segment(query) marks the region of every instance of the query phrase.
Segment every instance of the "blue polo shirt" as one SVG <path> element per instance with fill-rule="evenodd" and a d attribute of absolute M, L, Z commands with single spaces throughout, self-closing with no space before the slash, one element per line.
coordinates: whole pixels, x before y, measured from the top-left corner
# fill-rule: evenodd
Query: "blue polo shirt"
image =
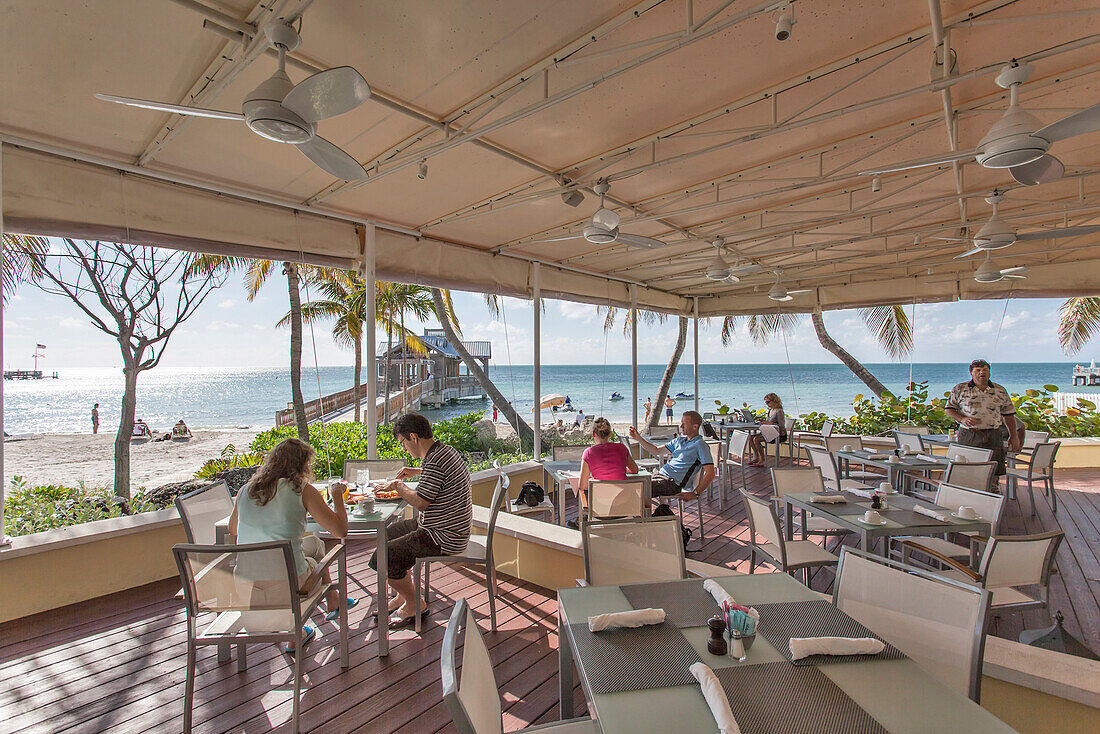
<path fill-rule="evenodd" d="M 664 447 L 672 453 L 672 457 L 661 467 L 658 473 L 670 479 L 678 484 L 682 482 L 688 469 L 698 460 L 700 467 L 707 465 L 714 465 L 709 446 L 706 443 L 704 438 L 701 434 L 690 440 L 682 436 L 672 439 Z"/>

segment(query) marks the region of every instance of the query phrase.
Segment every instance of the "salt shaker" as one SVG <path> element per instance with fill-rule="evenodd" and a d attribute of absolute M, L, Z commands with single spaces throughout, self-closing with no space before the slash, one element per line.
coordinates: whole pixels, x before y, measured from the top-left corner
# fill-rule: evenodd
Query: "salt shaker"
<path fill-rule="evenodd" d="M 747 659 L 747 655 L 740 631 L 736 629 L 731 629 L 729 652 L 730 656 L 736 658 L 740 662 L 745 662 Z"/>
<path fill-rule="evenodd" d="M 727 644 L 724 638 L 723 634 L 725 630 L 725 623 L 720 616 L 716 615 L 708 620 L 707 624 L 710 630 L 710 637 L 707 644 L 707 648 L 710 653 L 717 656 L 723 656 L 727 654 Z"/>

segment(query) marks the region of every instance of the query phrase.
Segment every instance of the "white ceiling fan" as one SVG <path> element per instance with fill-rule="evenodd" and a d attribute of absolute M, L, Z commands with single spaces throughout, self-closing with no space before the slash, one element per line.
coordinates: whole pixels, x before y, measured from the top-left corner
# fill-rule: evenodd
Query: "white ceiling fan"
<path fill-rule="evenodd" d="M 1023 185 L 1035 185 L 1060 179 L 1065 170 L 1063 164 L 1046 151 L 1056 142 L 1100 129 L 1100 104 L 1081 110 L 1049 125 L 1042 126 L 1039 120 L 1018 105 L 1018 88 L 1029 79 L 1035 69 L 1029 64 L 1013 63 L 1005 66 L 995 80 L 998 85 L 1010 91 L 1010 106 L 973 150 L 929 157 L 862 172 L 861 175 L 874 175 L 936 165 L 973 158 L 981 165 L 988 168 L 1008 168 L 1014 179 Z"/>
<path fill-rule="evenodd" d="M 736 283 L 740 281 L 740 276 L 756 272 L 763 269 L 761 265 L 752 264 L 743 266 L 739 264 L 732 266 L 723 256 L 725 241 L 723 237 L 719 235 L 711 243 L 716 249 L 715 257 L 711 259 L 704 271 L 705 277 L 710 280 L 719 282 Z"/>
<path fill-rule="evenodd" d="M 981 283 L 994 283 L 1006 279 L 1026 279 L 1026 276 L 1022 274 L 1027 272 L 1029 268 L 1021 266 L 1006 268 L 998 268 L 991 258 L 991 253 L 987 252 L 985 259 L 975 272 L 974 277 L 975 281 Z"/>
<path fill-rule="evenodd" d="M 531 240 L 522 244 L 546 243 L 581 238 L 593 244 L 609 244 L 615 242 L 636 248 L 653 249 L 664 247 L 665 243 L 658 239 L 650 237 L 622 232 L 618 228 L 620 218 L 618 214 L 604 206 L 604 198 L 611 186 L 602 178 L 592 189 L 600 198 L 600 207 L 580 233 L 559 237 Z"/>
<path fill-rule="evenodd" d="M 808 289 L 788 290 L 782 283 L 782 270 L 777 268 L 774 272 L 776 279 L 775 283 L 768 292 L 768 298 L 774 301 L 788 301 L 792 300 L 794 296 L 811 293 L 813 289 Z"/>
<path fill-rule="evenodd" d="M 96 99 L 132 106 L 184 115 L 244 121 L 253 132 L 272 141 L 292 144 L 316 165 L 341 180 L 359 180 L 367 177 L 367 172 L 357 160 L 337 146 L 316 134 L 316 122 L 351 111 L 371 96 L 370 86 L 358 71 L 348 66 L 334 67 L 313 75 L 294 85 L 285 71 L 285 54 L 297 48 L 301 40 L 297 31 L 287 22 L 272 22 L 264 26 L 264 32 L 278 52 L 278 70 L 244 98 L 241 113 L 193 107 L 107 94 L 95 94 Z"/>
<path fill-rule="evenodd" d="M 1018 241 L 1035 241 L 1054 238 L 1080 236 L 1100 232 L 1100 225 L 1086 225 L 1074 227 L 1065 227 L 1021 233 L 1017 233 L 1016 229 L 999 217 L 997 205 L 1005 199 L 1004 195 L 995 191 L 984 200 L 993 207 L 991 218 L 980 227 L 973 237 L 967 238 L 935 237 L 931 238 L 950 241 L 973 242 L 973 248 L 955 258 L 960 259 L 987 251 L 1005 248 Z"/>

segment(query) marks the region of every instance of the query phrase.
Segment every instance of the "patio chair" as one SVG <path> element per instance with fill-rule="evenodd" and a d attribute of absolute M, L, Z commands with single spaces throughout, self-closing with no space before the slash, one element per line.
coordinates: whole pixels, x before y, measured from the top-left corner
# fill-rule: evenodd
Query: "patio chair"
<path fill-rule="evenodd" d="M 1033 482 L 1039 481 L 1043 482 L 1043 490 L 1051 499 L 1052 512 L 1057 513 L 1057 496 L 1055 491 L 1053 471 L 1056 455 L 1061 442 L 1044 442 L 1035 446 L 1028 460 L 1024 466 L 1014 466 L 1007 468 L 1006 480 L 1008 492 L 1013 499 L 1017 498 L 1017 491 L 1020 480 L 1026 480 L 1032 508 L 1032 516 L 1036 515 L 1033 487 Z"/>
<path fill-rule="evenodd" d="M 989 520 L 994 534 L 998 532 L 1005 499 L 1003 495 L 975 489 L 966 488 L 941 482 L 931 502 L 956 512 L 960 506 L 972 506 L 981 518 Z M 944 556 L 969 564 L 973 553 L 973 544 L 969 541 L 964 545 L 958 544 L 944 538 L 933 536 L 900 536 L 893 539 L 895 543 L 901 544 L 903 563 L 909 563 L 911 547 L 904 542 L 911 540 Z M 966 532 L 962 534 L 972 539 L 980 537 L 977 532 Z"/>
<path fill-rule="evenodd" d="M 493 465 L 498 472 L 497 487 L 502 488 L 507 511 L 511 514 L 522 516 L 543 515 L 548 515 L 552 522 L 557 523 L 557 506 L 548 493 L 544 493 L 542 502 L 534 507 L 509 498 L 510 478 L 502 469 L 499 460 L 494 460 Z"/>
<path fill-rule="evenodd" d="M 1038 534 L 1017 536 L 992 536 L 986 543 L 976 571 L 950 557 L 939 554 L 916 539 L 904 542 L 912 549 L 933 557 L 945 564 L 947 570 L 939 572 L 940 576 L 987 589 L 992 592 L 992 611 L 994 615 L 1036 608 L 1045 609 L 1049 620 L 1049 581 L 1057 550 L 1064 536 L 1061 530 Z M 1016 588 L 1034 585 L 1039 586 L 1039 594 L 1035 597 Z M 975 538 L 975 542 L 981 542 L 982 538 Z"/>
<path fill-rule="evenodd" d="M 810 446 L 825 447 L 825 439 L 832 435 L 834 428 L 834 422 L 831 420 L 825 420 L 822 425 L 820 431 L 794 431 L 799 456 L 801 459 L 802 449 L 807 446 L 806 442 L 810 442 Z"/>
<path fill-rule="evenodd" d="M 840 477 L 835 457 L 832 453 L 825 450 L 812 447 L 807 448 L 812 466 L 820 470 L 826 488 L 835 491 L 841 491 L 853 488 L 862 489 L 870 489 L 870 487 L 856 480 Z"/>
<path fill-rule="evenodd" d="M 841 552 L 834 589 L 834 603 L 842 611 L 886 640 L 947 686 L 979 703 L 985 640 L 990 613 L 991 595 L 989 591 L 946 579 L 924 570 L 846 547 Z"/>
<path fill-rule="evenodd" d="M 183 524 L 188 544 L 212 545 L 218 542 L 216 523 L 230 516 L 234 508 L 234 500 L 224 482 L 220 482 L 176 497 L 175 503 Z"/>
<path fill-rule="evenodd" d="M 503 727 L 501 699 L 495 679 L 492 660 L 466 600 L 461 598 L 456 604 L 446 628 L 441 648 L 441 680 L 444 702 L 451 715 L 458 734 L 501 734 Z M 600 729 L 592 719 L 574 719 L 524 728 L 523 732 L 552 732 L 556 734 L 600 734 Z M 462 664 L 460 673 L 457 666 L 457 655 L 460 633 L 462 637 Z"/>
<path fill-rule="evenodd" d="M 497 629 L 495 607 L 496 587 L 496 572 L 493 557 L 493 540 L 499 512 L 506 495 L 505 481 L 498 481 L 491 500 L 489 524 L 485 535 L 471 535 L 464 553 L 452 555 L 428 556 L 418 558 L 413 568 L 413 587 L 417 591 L 414 606 L 415 630 L 418 634 L 421 630 L 422 623 L 420 604 L 422 597 L 426 599 L 430 584 L 430 563 L 460 563 L 484 569 L 486 587 L 489 597 L 491 629 L 494 633 Z M 423 568 L 423 591 L 421 594 L 421 568 Z"/>
<path fill-rule="evenodd" d="M 665 438 L 669 439 L 674 438 L 679 434 L 679 426 L 659 425 L 650 429 L 646 435 L 647 438 L 652 439 L 656 439 Z"/>
<path fill-rule="evenodd" d="M 404 459 L 350 459 L 345 461 L 342 476 L 347 481 L 357 481 L 357 473 L 360 469 L 369 471 L 371 479 L 393 479 L 407 465 Z"/>
<path fill-rule="evenodd" d="M 679 496 L 671 497 L 656 497 L 652 498 L 653 502 L 670 499 L 674 500 L 677 504 L 680 516 L 681 522 L 683 522 L 685 517 L 685 502 L 695 502 L 699 526 L 699 532 L 700 548 L 705 544 L 705 533 L 704 520 L 702 510 L 703 496 L 701 495 L 694 499 L 685 499 Z M 688 481 L 693 481 L 693 486 L 697 487 L 702 480 L 703 474 L 703 467 L 699 466 L 695 470 L 694 476 L 690 474 L 685 477 L 683 485 L 686 488 Z M 717 481 L 717 473 L 712 481 L 712 485 Z"/>
<path fill-rule="evenodd" d="M 686 562 L 679 519 L 675 517 L 654 517 L 584 522 L 581 527 L 585 569 L 585 585 L 611 585 L 687 579 Z"/>
<path fill-rule="evenodd" d="M 731 489 L 733 485 L 733 479 L 730 471 L 734 466 L 740 469 L 742 487 L 746 486 L 745 468 L 746 464 L 745 457 L 750 437 L 749 433 L 745 431 L 731 431 L 727 438 L 726 448 L 720 458 L 721 468 L 720 475 L 723 481 L 728 477 Z M 724 507 L 725 499 L 725 488 L 723 483 L 719 488 L 721 501 Z"/>
<path fill-rule="evenodd" d="M 630 517 L 639 518 L 644 516 L 649 498 L 645 480 L 632 480 L 618 481 L 590 479 L 587 493 L 581 492 L 582 512 L 585 518 L 598 519 Z"/>
<path fill-rule="evenodd" d="M 557 461 L 581 461 L 584 451 L 588 449 L 590 445 L 556 445 L 552 447 L 552 460 Z"/>
<path fill-rule="evenodd" d="M 346 596 L 346 577 L 341 575 L 338 582 L 323 582 L 323 574 L 333 562 L 345 554 L 344 544 L 335 544 L 300 585 L 289 541 L 279 541 L 241 545 L 176 544 L 173 553 L 183 586 L 187 621 L 187 663 L 183 731 L 187 734 L 192 731 L 192 713 L 195 685 L 197 648 L 201 646 L 235 644 L 238 648 L 238 671 L 243 673 L 247 665 L 244 645 L 258 643 L 290 643 L 294 644 L 292 731 L 298 733 L 303 651 L 303 624 L 330 589 L 339 588 L 341 667 L 349 667 Z M 200 627 L 199 614 L 214 612 L 215 618 Z"/>
<path fill-rule="evenodd" d="M 707 496 L 708 500 L 712 498 L 714 492 L 717 490 L 720 498 L 724 501 L 722 494 L 722 466 L 721 459 L 723 455 L 723 447 L 721 441 L 717 439 L 706 439 L 705 442 L 710 450 L 710 455 L 715 468 L 715 477 L 711 484 L 707 490 Z"/>
<path fill-rule="evenodd" d="M 940 480 L 940 484 L 946 484 L 967 489 L 977 490 L 987 494 L 994 485 L 994 474 L 997 464 L 993 460 L 984 462 L 949 463 Z M 934 503 L 936 491 L 934 487 L 931 491 L 914 491 L 909 494 L 913 496 Z"/>
<path fill-rule="evenodd" d="M 777 514 L 781 514 L 778 508 L 784 504 L 779 501 L 785 494 L 793 492 L 823 492 L 825 488 L 820 469 L 815 468 L 772 468 L 771 473 L 774 492 L 773 500 L 777 505 Z M 841 537 L 851 533 L 851 530 L 820 517 L 807 513 L 805 526 L 801 520 L 802 512 L 794 511 L 792 515 L 792 523 L 801 529 L 804 541 L 809 534 L 827 537 Z"/>
<path fill-rule="evenodd" d="M 870 482 L 876 483 L 887 480 L 887 475 L 880 471 L 870 470 L 864 465 L 849 461 L 849 466 L 853 463 L 864 468 L 855 470 L 850 468 L 845 478 L 865 483 Z M 825 445 L 828 451 L 835 456 L 836 452 L 841 451 L 844 445 L 850 445 L 854 448 L 860 450 L 864 448 L 861 436 L 834 436 L 825 439 Z"/>
<path fill-rule="evenodd" d="M 930 434 L 930 428 L 923 426 L 919 426 L 911 424 L 900 424 L 894 427 L 894 431 L 897 432 L 920 435 L 926 435 Z"/>
<path fill-rule="evenodd" d="M 920 452 L 925 450 L 924 444 L 920 434 L 905 432 L 895 429 L 893 433 L 897 449 L 905 451 Z"/>
<path fill-rule="evenodd" d="M 949 462 L 986 462 L 992 459 L 993 450 L 967 446 L 955 443 L 948 444 L 946 456 Z"/>
<path fill-rule="evenodd" d="M 810 585 L 810 568 L 835 565 L 840 561 L 837 556 L 809 540 L 793 541 L 786 541 L 774 505 L 771 501 L 758 498 L 745 490 L 740 489 L 746 505 L 750 536 L 750 574 L 754 573 L 757 554 L 763 555 L 769 562 L 781 571 L 793 574 L 798 570 L 803 570 L 806 586 Z M 765 539 L 764 543 L 757 543 L 757 534 Z"/>

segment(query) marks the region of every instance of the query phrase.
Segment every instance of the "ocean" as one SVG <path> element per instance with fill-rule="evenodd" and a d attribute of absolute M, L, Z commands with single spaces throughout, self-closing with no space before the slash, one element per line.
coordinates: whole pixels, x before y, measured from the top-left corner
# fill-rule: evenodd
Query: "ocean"
<path fill-rule="evenodd" d="M 289 372 L 283 369 L 242 368 L 197 370 L 153 369 L 139 377 L 137 415 L 158 430 L 166 430 L 182 417 L 192 428 L 268 427 L 274 424 L 275 410 L 286 407 L 290 399 Z M 850 416 L 853 396 L 869 391 L 846 367 L 838 364 L 768 365 L 705 364 L 700 366 L 700 409 L 712 411 L 716 398 L 738 408 L 744 401 L 759 409 L 764 393 L 777 392 L 790 416 L 815 411 Z M 119 419 L 123 380 L 120 369 L 59 369 L 60 378 L 35 381 L 4 381 L 4 428 L 9 434 L 90 432 L 91 405 L 100 403 L 101 430 L 112 433 Z M 603 415 L 614 421 L 630 420 L 630 365 L 543 366 L 541 377 L 541 394 L 559 393 L 567 396 L 588 415 Z M 1100 388 L 1072 388 L 1072 363 L 994 364 L 993 379 L 1013 392 L 1053 384 L 1072 392 L 1100 392 Z M 533 412 L 532 366 L 490 366 L 490 376 L 504 395 L 526 416 Z M 352 387 L 353 367 L 303 368 L 303 392 L 307 401 L 322 395 Z M 939 396 L 967 377 L 967 364 L 921 363 L 912 366 L 913 380 L 929 380 L 929 396 Z M 909 364 L 868 364 L 868 368 L 890 389 L 900 394 L 909 380 Z M 639 368 L 639 403 L 654 395 L 666 366 L 642 364 Z M 432 419 L 449 418 L 477 409 L 492 412 L 490 400 L 464 399 L 437 411 L 424 411 Z M 669 393 L 693 393 L 693 365 L 684 363 L 677 370 Z M 690 398 L 679 402 L 677 413 L 694 403 Z M 607 399 L 614 390 L 625 396 L 621 402 Z M 551 420 L 549 411 L 543 411 L 543 421 Z"/>

